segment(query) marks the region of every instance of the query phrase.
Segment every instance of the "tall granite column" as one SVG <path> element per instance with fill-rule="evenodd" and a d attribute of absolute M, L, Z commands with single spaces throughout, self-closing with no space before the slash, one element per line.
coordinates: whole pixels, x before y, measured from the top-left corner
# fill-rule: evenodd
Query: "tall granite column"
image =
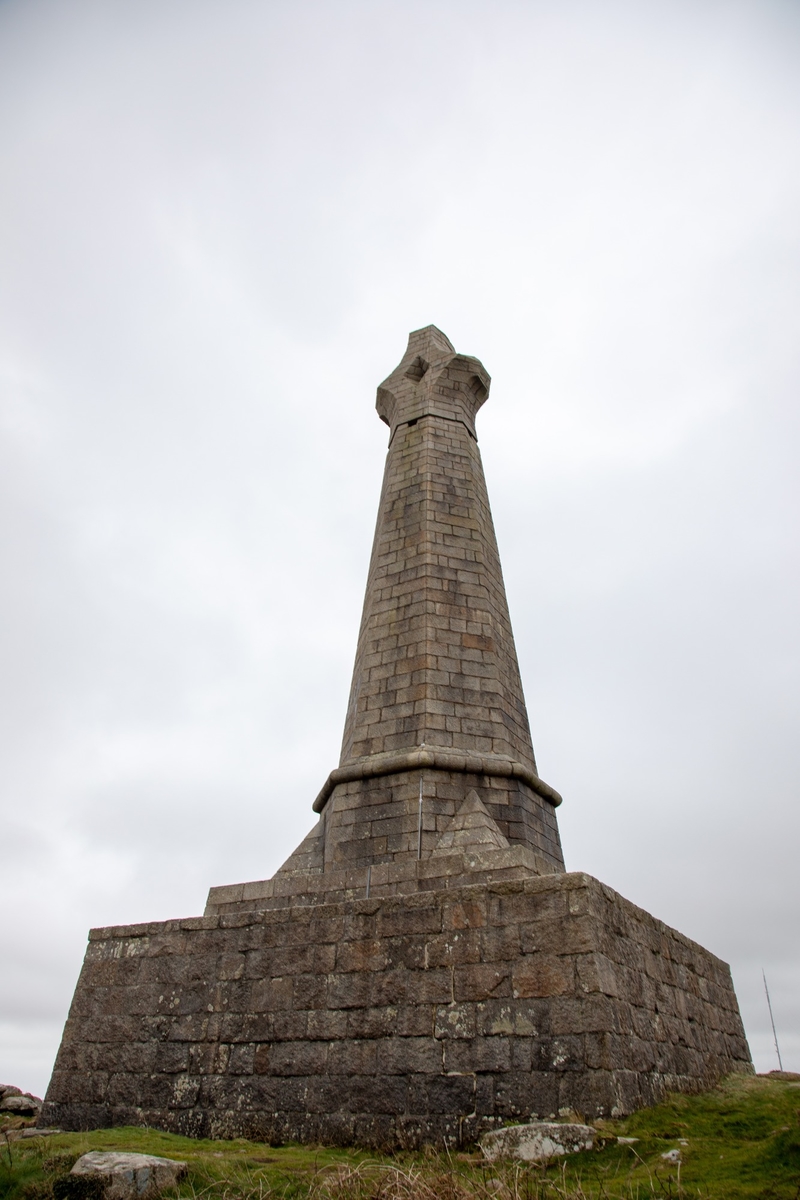
<path fill-rule="evenodd" d="M 211 888 L 204 917 L 93 930 L 40 1119 L 68 1130 L 140 1124 L 193 1136 L 352 1144 L 386 1149 L 469 1144 L 487 1129 L 572 1108 L 593 1117 L 626 1114 L 671 1090 L 696 1091 L 734 1070 L 753 1070 L 729 971 L 720 960 L 585 874 L 564 872 L 555 815 L 559 797 L 537 775 L 474 426 L 475 414 L 488 395 L 489 378 L 479 361 L 457 354 L 442 333 L 432 326 L 412 334 L 403 360 L 378 391 L 378 411 L 392 430 L 340 762 L 317 797 L 318 824 L 273 878 Z"/>
<path fill-rule="evenodd" d="M 322 870 L 362 866 L 424 856 L 434 851 L 469 794 L 471 807 L 490 814 L 483 824 L 497 829 L 496 843 L 523 844 L 534 852 L 541 873 L 564 870 L 554 809 L 561 798 L 538 777 L 484 476 L 475 431 L 475 414 L 488 397 L 490 378 L 479 360 L 458 354 L 436 326 L 412 332 L 403 360 L 378 389 L 377 410 L 391 432 L 339 767 L 330 777 L 313 807 L 322 813 Z"/>

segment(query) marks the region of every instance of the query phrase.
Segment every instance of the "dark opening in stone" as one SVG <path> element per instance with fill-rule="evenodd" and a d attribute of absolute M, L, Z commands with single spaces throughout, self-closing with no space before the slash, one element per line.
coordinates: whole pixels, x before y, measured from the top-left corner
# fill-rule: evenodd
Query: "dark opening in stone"
<path fill-rule="evenodd" d="M 405 373 L 406 377 L 418 382 L 422 379 L 429 367 L 429 363 L 425 361 L 419 354 L 413 361 Z"/>

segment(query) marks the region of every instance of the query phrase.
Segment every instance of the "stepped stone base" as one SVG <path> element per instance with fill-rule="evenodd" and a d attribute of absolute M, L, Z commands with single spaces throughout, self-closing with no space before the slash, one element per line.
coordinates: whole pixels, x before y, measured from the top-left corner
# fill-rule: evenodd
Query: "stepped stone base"
<path fill-rule="evenodd" d="M 515 848 L 441 856 L 449 872 L 427 891 L 429 863 L 386 864 L 386 879 L 373 867 L 376 890 L 400 886 L 404 894 L 365 894 L 365 878 L 330 878 L 331 892 L 296 874 L 264 884 L 212 890 L 206 917 L 93 930 L 41 1120 L 71 1131 L 136 1123 L 189 1135 L 362 1145 L 383 1148 L 467 1143 L 509 1120 L 548 1119 L 567 1106 L 588 1118 L 625 1113 L 658 1100 L 666 1090 L 700 1091 L 728 1072 L 753 1070 L 727 965 L 584 873 L 530 876 L 530 864 L 501 861 L 520 852 Z M 525 873 L 525 878 L 494 877 L 496 871 Z M 406 880 L 390 879 L 402 867 Z"/>
<path fill-rule="evenodd" d="M 552 870 L 542 870 L 543 859 L 523 844 L 500 848 L 471 845 L 463 851 L 439 851 L 425 859 L 408 858 L 362 867 L 310 873 L 291 870 L 284 866 L 271 879 L 211 888 L 204 916 L 285 907 L 296 904 L 309 905 L 410 894 L 475 885 L 478 880 L 485 884 L 514 879 L 528 879 L 534 875 L 552 874 Z"/>

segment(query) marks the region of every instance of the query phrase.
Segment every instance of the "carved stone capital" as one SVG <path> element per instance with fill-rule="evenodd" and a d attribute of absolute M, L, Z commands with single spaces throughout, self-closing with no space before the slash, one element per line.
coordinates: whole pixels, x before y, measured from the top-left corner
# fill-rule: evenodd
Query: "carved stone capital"
<path fill-rule="evenodd" d="M 455 349 L 443 333 L 432 325 L 410 333 L 407 349 L 399 365 L 378 388 L 376 406 L 379 416 L 390 428 L 393 436 L 398 426 L 415 422 L 428 415 L 462 422 L 475 438 L 475 414 L 488 397 L 491 380 L 489 374 L 477 358 L 456 353 Z"/>

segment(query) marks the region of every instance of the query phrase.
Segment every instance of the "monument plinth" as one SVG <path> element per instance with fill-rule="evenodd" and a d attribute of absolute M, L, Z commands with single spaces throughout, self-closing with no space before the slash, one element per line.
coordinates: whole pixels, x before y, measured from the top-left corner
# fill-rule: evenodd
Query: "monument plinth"
<path fill-rule="evenodd" d="M 551 1117 L 567 1106 L 590 1118 L 628 1112 L 672 1090 L 699 1090 L 732 1070 L 753 1070 L 727 965 L 586 875 L 565 873 L 555 812 L 562 799 L 537 772 L 475 428 L 475 415 L 488 396 L 490 378 L 479 361 L 461 354 L 433 325 L 412 333 L 402 361 L 378 389 L 377 409 L 391 433 L 340 760 L 314 802 L 318 824 L 270 880 L 212 888 L 203 918 L 93 930 L 41 1119 L 68 1129 L 144 1123 L 189 1135 L 354 1143 L 383 1147 L 469 1141 L 508 1120 Z"/>

